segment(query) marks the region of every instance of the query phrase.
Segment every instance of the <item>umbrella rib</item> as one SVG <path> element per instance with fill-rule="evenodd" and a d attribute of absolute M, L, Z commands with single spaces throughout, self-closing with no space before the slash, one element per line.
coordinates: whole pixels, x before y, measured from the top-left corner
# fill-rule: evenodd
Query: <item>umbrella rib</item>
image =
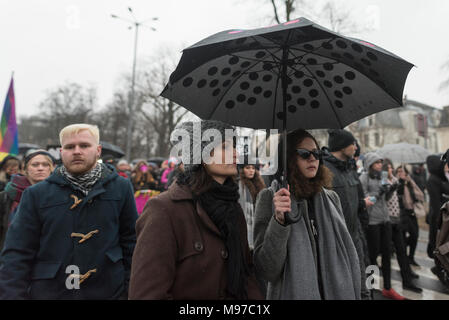
<path fill-rule="evenodd" d="M 258 62 L 250 68 L 249 68 L 244 72 L 242 72 L 242 76 L 244 73 L 245 75 L 247 71 L 253 68 L 257 64 L 262 62 L 265 63 L 272 63 L 276 65 L 277 65 L 280 63 L 275 61 L 274 60 L 278 59 L 275 55 L 266 49 L 262 49 L 266 51 L 272 56 L 273 60 L 273 61 L 263 60 L 257 60 L 253 58 L 248 58 L 241 56 L 240 56 L 233 54 L 231 55 L 242 59 L 250 60 L 251 61 Z M 252 72 L 257 72 L 272 71 L 270 70 L 272 69 L 268 70 L 263 69 L 258 71 L 254 71 Z M 275 53 L 279 52 L 280 50 L 279 48 Z"/>
<path fill-rule="evenodd" d="M 285 45 L 286 46 L 282 45 L 283 55 L 282 60 L 283 58 L 282 64 L 279 65 L 279 68 L 277 80 L 275 88 L 275 92 L 273 108 L 273 118 L 272 116 L 273 122 L 272 124 L 274 128 L 275 122 L 275 116 L 277 101 L 277 96 L 280 77 L 286 77 L 281 81 L 282 89 L 282 102 L 283 128 L 284 133 L 287 128 L 287 111 L 285 108 L 285 103 L 286 99 L 285 95 L 288 88 L 288 82 L 284 79 L 288 77 L 287 72 L 287 63 L 284 59 L 288 59 L 288 52 L 290 52 L 289 48 L 288 43 L 293 32 L 292 30 L 289 30 L 286 39 Z M 285 50 L 287 50 L 287 54 L 285 56 Z M 286 169 L 284 168 L 284 174 Z M 285 71 L 285 74 L 282 73 Z"/>
<path fill-rule="evenodd" d="M 402 105 L 402 101 L 400 101 L 396 100 L 396 98 L 392 96 L 392 94 L 385 89 L 380 86 L 379 84 L 368 75 L 361 71 L 341 61 L 337 60 L 334 58 L 330 58 L 321 54 L 317 53 L 313 53 L 314 54 L 321 57 L 329 59 L 335 61 L 331 64 L 336 64 L 341 63 L 362 74 L 366 77 L 374 84 L 389 96 L 396 102 Z M 308 52 L 303 50 L 292 47 L 291 50 L 296 50 L 302 52 L 312 53 L 312 52 Z M 334 40 L 338 38 L 331 38 L 333 39 L 329 41 L 329 43 Z M 377 51 L 381 53 L 383 53 L 378 50 Z"/>
<path fill-rule="evenodd" d="M 274 100 L 272 116 L 272 127 L 275 128 L 275 116 L 277 100 L 278 90 L 279 82 L 281 73 L 280 68 L 281 67 L 279 64 L 279 68 L 277 76 L 276 84 L 274 90 L 275 94 L 274 96 Z M 286 116 L 285 114 L 284 116 Z"/>
<path fill-rule="evenodd" d="M 313 52 L 309 52 L 296 48 L 292 47 L 289 49 L 302 52 L 305 52 L 305 54 L 304 56 L 308 54 L 313 54 L 317 56 L 331 60 L 333 60 L 333 62 L 329 62 L 329 63 L 334 64 L 342 63 L 346 65 L 348 65 L 344 63 L 335 59 L 336 58 L 331 58 L 321 54 Z M 317 65 L 319 65 L 318 63 Z"/>
<path fill-rule="evenodd" d="M 311 52 L 299 49 L 294 47 L 290 47 L 289 50 L 290 54 L 295 57 L 295 59 L 299 58 L 299 65 L 300 64 L 309 71 L 311 75 L 310 77 L 314 77 L 310 71 L 306 67 L 307 65 L 303 63 L 301 64 L 300 62 L 304 59 L 306 55 L 311 54 L 312 54 L 329 59 L 335 61 L 331 63 L 334 64 L 340 63 L 334 59 L 329 58 L 315 52 L 317 50 L 323 47 L 323 43 L 321 45 L 312 51 Z M 293 52 L 293 50 L 298 51 L 299 51 L 303 54 L 300 56 L 296 56 Z M 326 41 L 328 44 L 336 39 L 336 37 L 334 37 L 329 40 Z M 299 70 L 298 70 L 292 66 L 290 66 L 291 69 L 297 71 L 301 71 Z"/>

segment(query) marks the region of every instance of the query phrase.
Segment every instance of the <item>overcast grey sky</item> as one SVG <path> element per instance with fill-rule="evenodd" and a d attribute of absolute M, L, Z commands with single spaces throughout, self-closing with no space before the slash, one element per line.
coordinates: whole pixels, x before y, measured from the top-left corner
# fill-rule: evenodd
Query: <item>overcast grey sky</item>
<path fill-rule="evenodd" d="M 138 57 L 152 56 L 161 47 L 173 48 L 180 55 L 180 50 L 214 33 L 229 29 L 262 27 L 270 23 L 271 6 L 269 0 L 126 0 L 0 0 L 0 102 L 2 107 L 13 69 L 14 71 L 17 116 L 34 114 L 46 91 L 70 81 L 86 85 L 96 85 L 100 107 L 112 100 L 113 91 L 120 74 L 131 70 L 133 52 L 134 32 L 128 29 L 125 22 L 110 18 L 112 13 L 129 19 L 128 5 L 132 7 L 138 20 L 144 20 L 157 16 L 160 20 L 149 24 L 158 30 L 140 29 L 138 48 Z M 447 39 L 449 27 L 449 0 L 338 0 L 337 4 L 351 11 L 357 23 L 369 25 L 372 30 L 356 36 L 393 52 L 417 66 L 410 72 L 404 92 L 409 98 L 437 107 L 449 105 L 449 87 L 446 92 L 438 90 L 441 82 L 449 76 L 449 71 L 443 72 L 441 67 L 449 57 L 449 43 Z"/>

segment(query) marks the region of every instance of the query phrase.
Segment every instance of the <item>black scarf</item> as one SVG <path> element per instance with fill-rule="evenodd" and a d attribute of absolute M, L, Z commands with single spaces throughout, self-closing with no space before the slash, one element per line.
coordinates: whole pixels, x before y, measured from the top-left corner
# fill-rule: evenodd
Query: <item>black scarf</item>
<path fill-rule="evenodd" d="M 241 209 L 238 201 L 239 197 L 238 186 L 231 178 L 228 178 L 223 185 L 220 184 L 214 180 L 210 189 L 196 198 L 207 213 L 210 218 L 220 231 L 228 252 L 227 271 L 227 289 L 231 295 L 239 299 L 247 299 L 247 280 L 249 272 L 244 253 L 239 230 L 239 214 L 241 214 Z"/>

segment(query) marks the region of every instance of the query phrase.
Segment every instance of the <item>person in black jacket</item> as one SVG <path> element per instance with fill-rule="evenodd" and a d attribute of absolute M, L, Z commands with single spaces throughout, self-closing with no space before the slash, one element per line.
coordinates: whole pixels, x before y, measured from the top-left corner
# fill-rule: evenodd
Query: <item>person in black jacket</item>
<path fill-rule="evenodd" d="M 447 293 L 449 290 L 447 271 L 436 256 L 433 254 L 436 247 L 437 238 L 437 234 L 442 227 L 442 217 L 441 212 L 438 208 L 442 208 L 448 200 L 449 188 L 448 189 L 449 171 L 448 165 L 449 159 L 449 149 L 438 160 L 436 156 L 429 156 L 427 159 L 428 168 L 431 173 L 427 184 L 431 203 L 429 214 L 430 215 L 428 224 L 431 224 L 432 241 L 430 231 L 429 233 L 428 256 L 430 252 L 434 258 L 436 263 L 430 270 L 438 277 L 440 281 L 445 287 Z M 430 171 L 429 162 L 432 166 L 432 169 L 439 169 Z M 437 203 L 443 203 L 438 207 L 437 208 Z M 436 174 L 432 177 L 432 173 Z"/>
<path fill-rule="evenodd" d="M 365 299 L 370 299 L 370 292 L 366 289 L 365 260 L 365 254 L 363 244 L 361 237 L 361 231 L 362 227 L 359 218 L 359 201 L 370 202 L 368 198 L 364 199 L 364 196 L 359 193 L 361 185 L 354 168 L 353 158 L 357 150 L 356 138 L 348 131 L 340 129 L 341 130 L 329 130 L 328 148 L 329 152 L 323 158 L 325 166 L 329 168 L 333 175 L 332 188 L 338 195 L 340 199 L 346 224 L 349 232 L 356 248 L 360 263 L 362 291 L 361 296 Z"/>
<path fill-rule="evenodd" d="M 406 247 L 409 247 L 409 252 L 408 256 L 411 265 L 419 267 L 418 263 L 414 260 L 414 254 L 417 246 L 419 234 L 419 228 L 416 215 L 414 209 L 414 203 L 421 201 L 422 203 L 424 200 L 424 194 L 409 175 L 407 168 L 403 165 L 396 168 L 396 177 L 398 178 L 399 182 L 397 190 L 401 212 L 401 218 L 400 218 L 404 236 Z"/>
<path fill-rule="evenodd" d="M 427 248 L 427 254 L 432 260 L 434 257 L 433 252 L 435 248 L 436 237 L 438 228 L 438 221 L 440 214 L 440 208 L 448 200 L 447 195 L 449 195 L 449 182 L 444 173 L 444 168 L 445 164 L 438 155 L 432 155 L 427 157 L 426 161 L 428 170 L 430 174 L 426 185 L 429 197 L 429 212 L 426 218 L 426 220 L 429 225 L 429 240 Z"/>
<path fill-rule="evenodd" d="M 412 168 L 411 178 L 412 178 L 421 190 L 424 193 L 426 189 L 427 175 L 426 171 L 424 167 L 424 164 L 420 164 L 418 165 L 414 165 Z"/>

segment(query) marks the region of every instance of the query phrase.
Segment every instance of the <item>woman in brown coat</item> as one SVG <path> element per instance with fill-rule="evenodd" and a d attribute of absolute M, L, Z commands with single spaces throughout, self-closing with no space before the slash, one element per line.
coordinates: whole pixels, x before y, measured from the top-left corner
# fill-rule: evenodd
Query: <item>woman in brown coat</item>
<path fill-rule="evenodd" d="M 194 146 L 200 146 L 201 153 L 206 146 L 214 147 L 211 152 L 212 161 L 203 159 L 200 164 L 192 164 L 193 155 L 183 155 L 184 172 L 178 175 L 176 182 L 165 192 L 149 201 L 136 224 L 137 242 L 133 256 L 129 293 L 129 299 L 183 299 L 187 300 L 204 299 L 263 299 L 256 282 L 248 247 L 245 218 L 238 202 L 238 187 L 233 178 L 237 173 L 235 161 L 235 146 L 232 140 L 213 139 L 213 143 L 203 141 L 193 133 L 194 124 L 188 121 L 179 128 L 189 135 L 190 150 L 194 150 Z M 202 136 L 209 129 L 217 129 L 224 138 L 225 129 L 233 129 L 223 123 L 215 121 L 202 121 L 200 125 Z M 225 164 L 226 152 L 232 152 L 233 163 Z"/>

